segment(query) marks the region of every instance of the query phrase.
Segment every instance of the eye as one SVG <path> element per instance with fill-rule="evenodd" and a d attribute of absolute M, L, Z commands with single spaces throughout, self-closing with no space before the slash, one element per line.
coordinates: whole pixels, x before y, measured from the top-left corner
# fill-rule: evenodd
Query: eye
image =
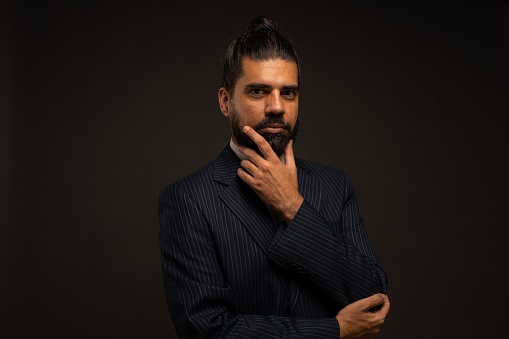
<path fill-rule="evenodd" d="M 297 94 L 296 91 L 290 90 L 283 90 L 282 92 L 281 90 L 281 95 L 288 99 L 292 99 L 296 97 Z"/>
<path fill-rule="evenodd" d="M 250 94 L 254 96 L 262 96 L 264 93 L 265 92 L 261 89 L 260 89 L 255 88 L 250 90 Z"/>

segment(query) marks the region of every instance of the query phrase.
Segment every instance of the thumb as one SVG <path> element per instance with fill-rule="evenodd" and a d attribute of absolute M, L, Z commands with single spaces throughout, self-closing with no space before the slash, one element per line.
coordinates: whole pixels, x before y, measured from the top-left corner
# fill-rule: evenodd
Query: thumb
<path fill-rule="evenodd" d="M 285 160 L 286 166 L 293 168 L 295 168 L 295 161 L 293 149 L 293 139 L 289 141 L 285 149 L 284 156 L 285 154 Z"/>
<path fill-rule="evenodd" d="M 386 300 L 386 296 L 385 295 L 381 293 L 378 293 L 364 299 L 366 302 L 365 306 L 366 308 L 367 309 L 384 304 Z"/>

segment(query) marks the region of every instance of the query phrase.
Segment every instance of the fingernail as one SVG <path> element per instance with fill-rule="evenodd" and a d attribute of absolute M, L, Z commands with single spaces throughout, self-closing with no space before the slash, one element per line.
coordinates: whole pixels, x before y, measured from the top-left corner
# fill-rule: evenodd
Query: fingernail
<path fill-rule="evenodd" d="M 250 129 L 249 126 L 244 126 L 243 128 L 243 132 L 246 132 Z"/>

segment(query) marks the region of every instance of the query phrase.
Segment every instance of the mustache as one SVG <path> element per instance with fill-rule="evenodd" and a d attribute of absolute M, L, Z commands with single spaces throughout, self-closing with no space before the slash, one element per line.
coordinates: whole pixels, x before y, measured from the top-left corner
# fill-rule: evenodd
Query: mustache
<path fill-rule="evenodd" d="M 292 130 L 291 129 L 291 126 L 289 122 L 285 121 L 284 120 L 281 115 L 273 115 L 275 116 L 269 115 L 253 127 L 254 130 L 257 131 L 266 127 L 269 125 L 273 124 L 277 124 L 282 125 L 280 126 L 288 131 Z"/>

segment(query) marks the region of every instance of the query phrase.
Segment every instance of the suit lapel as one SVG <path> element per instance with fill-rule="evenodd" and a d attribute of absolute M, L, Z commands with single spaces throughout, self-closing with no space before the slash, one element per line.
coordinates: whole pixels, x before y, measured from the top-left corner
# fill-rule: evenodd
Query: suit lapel
<path fill-rule="evenodd" d="M 311 170 L 304 160 L 296 159 L 296 164 L 298 171 L 298 182 L 299 190 L 300 194 L 304 197 L 305 201 L 313 206 L 316 210 L 320 210 L 321 200 L 322 186 L 322 182 L 318 179 L 310 175 Z"/>
<path fill-rule="evenodd" d="M 276 233 L 276 229 L 272 223 L 271 217 L 264 203 L 258 197 L 250 187 L 237 177 L 232 182 L 224 192 L 219 196 L 228 207 L 237 217 L 243 224 L 251 236 L 266 255 Z"/>
<path fill-rule="evenodd" d="M 216 160 L 214 167 L 214 180 L 228 186 L 219 195 L 219 197 L 244 226 L 253 239 L 266 255 L 276 232 L 269 213 L 264 203 L 258 197 L 254 191 L 238 177 L 237 170 L 240 166 L 240 161 L 230 147 L 227 145 L 223 151 Z"/>

